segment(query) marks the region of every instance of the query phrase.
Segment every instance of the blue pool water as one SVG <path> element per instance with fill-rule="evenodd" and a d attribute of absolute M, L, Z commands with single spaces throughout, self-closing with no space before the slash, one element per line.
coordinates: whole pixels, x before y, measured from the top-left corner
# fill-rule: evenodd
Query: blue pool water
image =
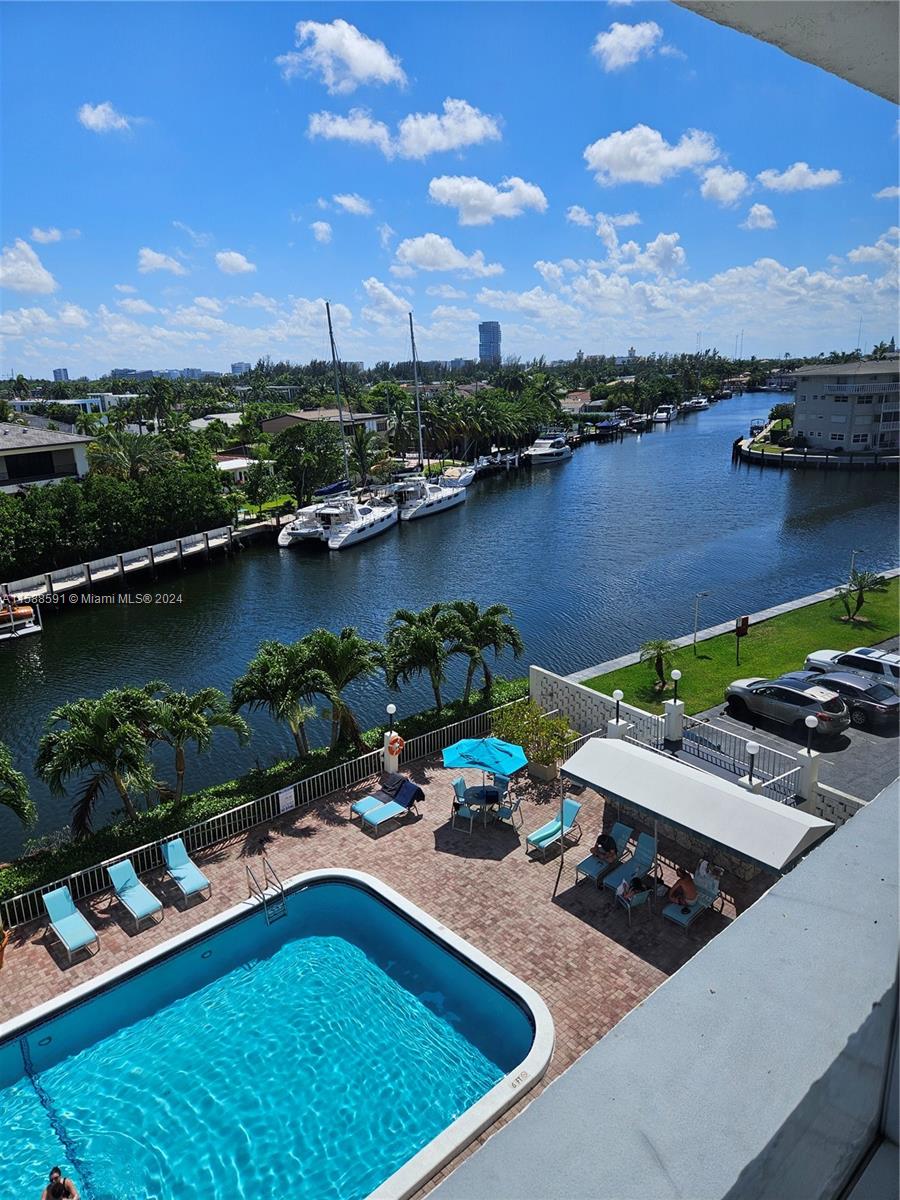
<path fill-rule="evenodd" d="M 0 1198 L 39 1196 L 49 1167 L 59 1162 L 79 1183 L 84 1200 L 179 1200 L 206 1195 L 246 1200 L 354 1200 L 365 1196 L 488 1091 L 526 1056 L 533 1041 L 532 1021 L 517 1002 L 371 893 L 353 884 L 326 881 L 288 896 L 288 917 L 268 927 L 257 912 L 0 1047 Z"/>

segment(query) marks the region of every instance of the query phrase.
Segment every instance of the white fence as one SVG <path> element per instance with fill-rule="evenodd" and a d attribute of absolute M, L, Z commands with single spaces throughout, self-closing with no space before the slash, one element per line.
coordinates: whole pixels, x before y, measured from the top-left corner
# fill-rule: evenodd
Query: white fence
<path fill-rule="evenodd" d="M 748 739 L 718 727 L 708 722 L 685 717 L 683 749 L 695 757 L 739 778 L 749 773 L 751 756 L 747 752 Z M 763 791 L 776 799 L 787 800 L 794 796 L 799 773 L 796 759 L 761 744 L 753 762 L 753 775 L 765 781 Z"/>

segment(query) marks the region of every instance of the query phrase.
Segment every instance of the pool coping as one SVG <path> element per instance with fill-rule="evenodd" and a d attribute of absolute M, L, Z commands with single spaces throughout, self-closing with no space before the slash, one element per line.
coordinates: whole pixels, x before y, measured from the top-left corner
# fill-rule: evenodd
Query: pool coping
<path fill-rule="evenodd" d="M 310 884 L 327 881 L 349 882 L 375 895 L 515 999 L 529 1015 L 535 1031 L 531 1047 L 524 1060 L 369 1194 L 368 1200 L 407 1200 L 533 1087 L 545 1074 L 553 1053 L 555 1034 L 552 1016 L 538 993 L 487 955 L 372 874 L 345 868 L 327 868 L 303 872 L 286 879 L 283 885 L 286 896 Z M 264 905 L 259 897 L 249 897 L 96 977 L 0 1024 L 0 1043 L 25 1035 L 30 1029 L 190 945 Z"/>

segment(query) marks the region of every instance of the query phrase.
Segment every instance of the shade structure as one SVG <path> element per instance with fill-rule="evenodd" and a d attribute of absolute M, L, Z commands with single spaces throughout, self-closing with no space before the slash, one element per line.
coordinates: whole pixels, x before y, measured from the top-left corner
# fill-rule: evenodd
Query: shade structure
<path fill-rule="evenodd" d="M 688 831 L 739 856 L 776 871 L 782 871 L 834 828 L 830 822 L 763 796 L 756 795 L 732 783 L 653 751 L 615 740 L 592 738 L 561 766 L 563 775 L 641 810 L 658 819 Z"/>
<path fill-rule="evenodd" d="M 453 768 L 475 768 L 485 771 L 508 776 L 519 770 L 527 764 L 527 757 L 521 747 L 496 738 L 463 739 L 442 751 L 444 767 Z"/>

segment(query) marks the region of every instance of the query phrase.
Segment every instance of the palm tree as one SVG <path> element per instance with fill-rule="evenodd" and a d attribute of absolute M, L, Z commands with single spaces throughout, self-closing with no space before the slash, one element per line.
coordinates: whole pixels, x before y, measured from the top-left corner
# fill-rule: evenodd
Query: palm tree
<path fill-rule="evenodd" d="M 657 677 L 657 690 L 663 690 L 666 685 L 666 669 L 670 666 L 677 648 L 671 641 L 664 639 L 653 639 L 641 645 L 639 663 L 651 663 Z"/>
<path fill-rule="evenodd" d="M 396 690 L 401 683 L 407 683 L 412 676 L 427 673 L 434 693 L 437 712 L 442 710 L 441 686 L 445 679 L 449 640 L 453 637 L 453 621 L 443 603 L 435 603 L 418 613 L 404 609 L 397 610 L 390 619 L 386 647 L 385 670 L 388 686 Z"/>
<path fill-rule="evenodd" d="M 217 688 L 207 687 L 193 694 L 171 691 L 167 687 L 158 702 L 156 731 L 158 740 L 170 746 L 174 751 L 176 779 L 174 802 L 179 803 L 183 794 L 185 767 L 185 745 L 192 741 L 199 753 L 209 749 L 216 727 L 231 729 L 243 745 L 250 739 L 250 729 L 245 720 L 230 709 L 225 695 Z"/>
<path fill-rule="evenodd" d="M 876 592 L 881 593 L 887 590 L 887 582 L 884 577 L 874 572 L 861 570 L 854 568 L 847 582 L 837 587 L 836 594 L 846 611 L 846 620 L 854 623 L 859 612 L 863 606 L 868 593 Z"/>
<path fill-rule="evenodd" d="M 25 776 L 13 767 L 11 755 L 6 746 L 0 743 L 0 806 L 9 809 L 25 825 L 33 824 L 37 816 L 36 807 L 30 795 Z"/>
<path fill-rule="evenodd" d="M 364 486 L 368 481 L 371 469 L 385 459 L 387 451 L 383 442 L 377 433 L 367 430 L 362 422 L 353 425 L 353 431 L 349 447 L 350 456 L 354 460 L 359 477 L 360 483 Z"/>
<path fill-rule="evenodd" d="M 95 437 L 99 434 L 101 427 L 100 414 L 93 412 L 89 412 L 79 411 L 75 421 L 75 429 L 78 434 Z"/>
<path fill-rule="evenodd" d="M 492 674 L 485 652 L 492 650 L 496 658 L 508 647 L 516 658 L 524 651 L 524 642 L 517 628 L 505 618 L 512 617 L 511 610 L 504 604 L 494 604 L 482 610 L 474 601 L 458 600 L 447 604 L 448 614 L 455 617 L 454 640 L 448 653 L 465 655 L 469 660 L 463 697 L 463 704 L 468 705 L 474 676 L 478 669 L 482 670 L 484 681 L 484 695 L 489 696 L 492 684 Z"/>
<path fill-rule="evenodd" d="M 341 739 L 352 740 L 359 749 L 363 748 L 359 724 L 353 711 L 341 694 L 355 680 L 373 675 L 384 663 L 384 649 L 380 643 L 364 639 L 354 627 L 346 627 L 338 635 L 326 629 L 314 630 L 302 639 L 302 644 L 308 648 L 312 659 L 328 677 L 333 688 L 331 746 L 336 746 Z"/>
<path fill-rule="evenodd" d="M 121 479 L 137 480 L 144 475 L 159 470 L 171 462 L 173 455 L 162 439 L 151 435 L 140 435 L 125 431 L 118 431 L 107 425 L 99 434 L 96 441 L 89 444 L 87 452 L 90 469 L 100 474 L 111 475 Z"/>
<path fill-rule="evenodd" d="M 261 643 L 254 659 L 249 663 L 245 674 L 235 681 L 232 688 L 231 709 L 235 712 L 247 705 L 251 710 L 265 709 L 276 719 L 287 723 L 294 738 L 298 755 L 304 756 L 310 753 L 305 721 L 316 712 L 309 702 L 319 694 L 334 704 L 335 696 L 331 680 L 315 661 L 308 647 L 299 641 L 289 645 L 271 639 Z"/>
<path fill-rule="evenodd" d="M 147 792 L 155 785 L 147 757 L 148 743 L 147 731 L 130 719 L 129 705 L 122 706 L 122 692 L 110 691 L 97 699 L 82 699 L 59 706 L 49 716 L 47 730 L 40 740 L 35 766 L 39 775 L 56 795 L 64 795 L 66 783 L 71 776 L 86 771 L 92 772 L 73 809 L 72 827 L 79 838 L 90 831 L 94 804 L 110 784 L 114 786 L 130 819 L 137 818 L 137 810 L 131 795 L 132 789 Z"/>

